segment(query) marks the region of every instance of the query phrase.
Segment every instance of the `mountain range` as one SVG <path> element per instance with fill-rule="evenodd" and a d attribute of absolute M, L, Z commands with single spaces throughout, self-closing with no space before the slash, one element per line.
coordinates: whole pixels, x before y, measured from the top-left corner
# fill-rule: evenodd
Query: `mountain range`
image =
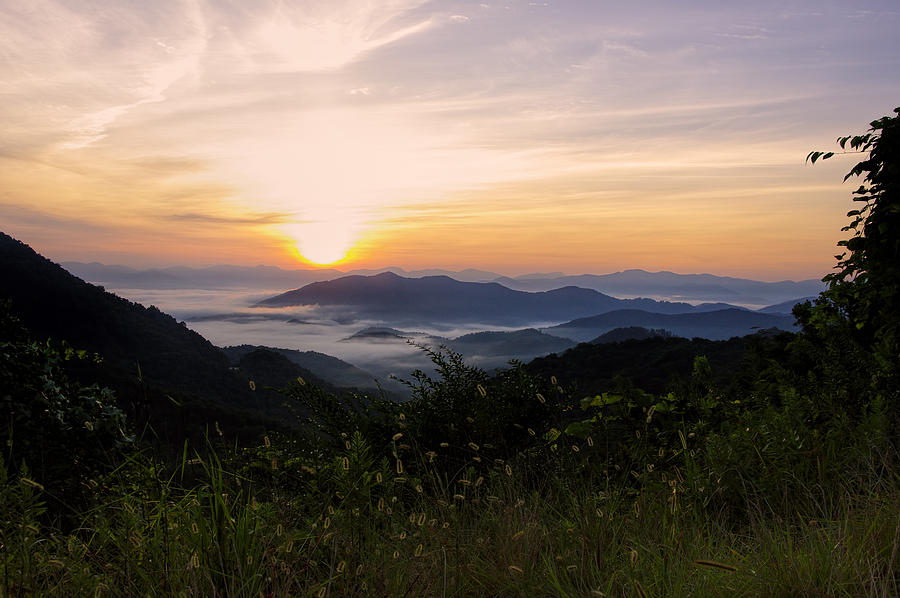
<path fill-rule="evenodd" d="M 74 276 L 20 242 L 0 232 L 0 298 L 10 301 L 12 312 L 26 324 L 35 340 L 65 340 L 76 348 L 98 353 L 104 361 L 86 373 L 86 379 L 114 387 L 125 407 L 140 421 L 150 422 L 157 435 L 177 438 L 218 425 L 252 435 L 267 427 L 285 425 L 287 412 L 281 406 L 283 397 L 264 386 L 282 386 L 298 376 L 326 388 L 353 386 L 371 388 L 370 374 L 336 358 L 321 353 L 245 345 L 222 350 L 160 310 L 131 302 Z M 672 368 L 649 368 L 660 374 L 689 367 L 685 351 L 698 355 L 711 351 L 734 356 L 735 338 L 722 345 L 711 341 L 666 338 L 671 334 L 725 338 L 751 333 L 761 328 L 792 329 L 794 318 L 784 313 L 765 313 L 718 305 L 697 306 L 649 300 L 620 300 L 589 289 L 567 288 L 531 293 L 509 289 L 495 283 L 467 283 L 436 275 L 413 279 L 383 273 L 372 276 L 359 275 L 312 285 L 276 297 L 330 302 L 329 307 L 360 305 L 369 313 L 390 312 L 391 302 L 403 297 L 394 312 L 433 316 L 444 309 L 457 317 L 469 318 L 480 310 L 498 319 L 530 317 L 536 313 L 557 317 L 568 311 L 609 309 L 603 313 L 569 319 L 543 329 L 478 332 L 450 339 L 429 335 L 429 343 L 440 343 L 473 358 L 482 367 L 494 367 L 511 358 L 525 359 L 550 354 L 528 366 L 590 378 L 594 360 L 602 360 L 603 384 L 609 384 L 617 372 L 649 379 L 646 351 L 659 352 L 659 364 L 672 363 Z M 379 328 L 359 331 L 347 340 L 404 342 L 408 333 L 395 329 Z M 620 309 L 623 304 L 674 313 L 656 313 L 642 309 Z M 767 311 L 789 310 L 791 301 Z M 436 302 L 423 310 L 415 301 Z"/>
<path fill-rule="evenodd" d="M 87 281 L 115 288 L 154 289 L 210 289 L 249 288 L 258 289 L 297 288 L 309 283 L 332 280 L 350 275 L 368 276 L 389 272 L 409 278 L 432 276 L 446 276 L 462 282 L 497 282 L 511 289 L 523 291 L 547 291 L 569 286 L 591 289 L 610 295 L 622 297 L 644 297 L 695 302 L 727 302 L 750 307 L 761 307 L 801 297 L 816 296 L 825 286 L 818 279 L 770 282 L 706 274 L 679 274 L 667 271 L 653 272 L 635 269 L 600 275 L 592 274 L 568 275 L 558 272 L 528 274 L 510 277 L 483 270 L 469 269 L 458 271 L 434 269 L 408 271 L 395 267 L 378 269 L 343 271 L 336 269 L 284 269 L 268 266 L 247 267 L 223 265 L 200 268 L 176 267 L 141 269 L 96 263 L 64 262 L 63 266 L 72 273 Z"/>
<path fill-rule="evenodd" d="M 790 315 L 775 313 L 764 313 L 732 308 L 698 313 L 669 314 L 651 313 L 640 310 L 617 310 L 589 317 L 576 319 L 559 325 L 543 328 L 542 331 L 552 335 L 565 337 L 580 342 L 592 341 L 613 330 L 626 327 L 639 327 L 653 329 L 662 329 L 676 336 L 687 338 L 698 337 L 713 340 L 725 340 L 732 337 L 749 335 L 759 330 L 775 328 L 786 331 L 795 330 L 795 318 Z"/>
<path fill-rule="evenodd" d="M 695 305 L 645 299 L 618 299 L 593 290 L 571 286 L 540 292 L 517 291 L 496 283 L 462 282 L 446 276 L 429 276 L 418 278 L 406 278 L 390 272 L 370 276 L 352 275 L 329 281 L 318 282 L 259 301 L 254 307 L 274 308 L 298 306 L 317 306 L 337 315 L 351 314 L 360 319 L 376 319 L 398 325 L 430 323 L 472 323 L 515 326 L 523 324 L 559 322 L 620 309 L 638 309 L 656 313 L 686 313 L 707 311 L 734 306 L 713 304 Z"/>

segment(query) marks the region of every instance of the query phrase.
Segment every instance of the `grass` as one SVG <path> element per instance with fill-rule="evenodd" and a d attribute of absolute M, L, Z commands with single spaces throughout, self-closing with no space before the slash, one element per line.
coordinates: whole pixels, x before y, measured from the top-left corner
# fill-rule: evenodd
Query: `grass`
<path fill-rule="evenodd" d="M 451 479 L 435 468 L 399 475 L 393 458 L 376 459 L 361 437 L 348 438 L 346 452 L 318 465 L 315 476 L 295 465 L 262 462 L 281 476 L 306 477 L 304 493 L 252 479 L 234 454 L 224 462 L 212 452 L 167 471 L 140 455 L 96 483 L 97 504 L 84 513 L 82 526 L 64 533 L 41 521 L 40 489 L 23 480 L 7 481 L 3 498 L 3 575 L 1 596 L 573 596 L 896 596 L 900 590 L 900 499 L 895 476 L 874 480 L 871 487 L 811 486 L 787 510 L 750 497 L 740 510 L 714 509 L 692 497 L 689 483 L 656 471 L 641 476 L 641 484 L 628 484 L 629 474 L 611 481 L 569 474 L 562 459 L 557 472 L 531 470 L 527 457 L 479 470 L 465 466 Z M 408 455 L 408 467 L 418 463 Z"/>

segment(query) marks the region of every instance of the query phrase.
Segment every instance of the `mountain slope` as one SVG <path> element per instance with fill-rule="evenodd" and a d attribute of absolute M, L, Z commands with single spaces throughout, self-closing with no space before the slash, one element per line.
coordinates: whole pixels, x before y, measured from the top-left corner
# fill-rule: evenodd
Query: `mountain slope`
<path fill-rule="evenodd" d="M 749 337 L 732 338 L 726 341 L 712 341 L 706 339 L 655 336 L 647 339 L 595 344 L 583 343 L 563 353 L 535 359 L 525 367 L 532 373 L 547 378 L 554 375 L 563 387 L 575 384 L 577 397 L 615 390 L 620 376 L 632 381 L 639 388 L 657 394 L 666 392 L 673 381 L 690 379 L 694 358 L 698 356 L 706 356 L 711 366 L 714 381 L 725 383 L 740 363 Z"/>
<path fill-rule="evenodd" d="M 248 345 L 239 345 L 222 348 L 233 365 L 239 365 L 244 356 L 256 350 L 267 350 L 281 355 L 290 361 L 311 373 L 313 378 L 309 378 L 308 375 L 300 374 L 314 382 L 318 378 L 330 386 L 342 388 L 378 388 L 373 375 L 342 360 L 332 356 L 314 351 L 305 351 Z"/>
<path fill-rule="evenodd" d="M 349 276 L 330 281 L 313 283 L 296 290 L 286 292 L 257 303 L 256 307 L 281 307 L 305 305 L 316 305 L 336 312 L 400 323 L 435 322 L 471 322 L 510 325 L 538 322 L 563 321 L 624 308 L 642 309 L 659 313 L 685 313 L 698 310 L 689 304 L 662 302 L 646 299 L 621 300 L 589 289 L 569 287 L 534 293 L 513 290 L 496 283 L 476 283 L 460 282 L 445 276 L 432 276 L 415 279 L 401 277 L 391 272 L 372 276 Z"/>
<path fill-rule="evenodd" d="M 647 328 L 662 328 L 678 336 L 689 338 L 697 337 L 715 340 L 723 340 L 736 336 L 751 334 L 759 329 L 776 328 L 789 331 L 794 329 L 794 317 L 781 314 L 767 314 L 737 309 L 727 309 L 709 312 L 678 314 L 665 314 L 651 313 L 640 310 L 618 310 L 595 316 L 578 319 L 541 330 L 547 333 L 572 339 L 579 342 L 590 341 L 616 328 L 636 326 Z"/>
<path fill-rule="evenodd" d="M 157 309 L 128 301 L 79 279 L 18 241 L 0 232 L 0 299 L 11 301 L 12 313 L 22 321 L 36 340 L 51 338 L 100 355 L 103 363 L 78 362 L 72 364 L 72 373 L 87 382 L 98 382 L 115 390 L 121 405 L 136 424 L 149 423 L 159 437 L 170 440 L 203 435 L 205 430 L 218 426 L 232 434 L 253 436 L 265 429 L 285 425 L 282 419 L 276 419 L 280 398 L 265 391 L 255 392 L 249 387 L 251 372 L 231 370 L 226 355 L 201 336 Z M 253 363 L 259 370 L 266 360 L 264 356 Z M 274 371 L 285 366 L 265 367 L 264 371 Z M 284 384 L 297 375 L 293 369 Z"/>
<path fill-rule="evenodd" d="M 678 274 L 666 271 L 652 272 L 636 269 L 601 275 L 588 274 L 572 276 L 498 278 L 494 281 L 514 289 L 529 291 L 543 291 L 570 285 L 596 290 L 608 294 L 619 296 L 667 297 L 677 300 L 696 301 L 724 301 L 742 304 L 762 306 L 777 303 L 801 296 L 814 296 L 824 289 L 824 284 L 816 279 L 793 281 L 768 282 L 706 274 Z"/>

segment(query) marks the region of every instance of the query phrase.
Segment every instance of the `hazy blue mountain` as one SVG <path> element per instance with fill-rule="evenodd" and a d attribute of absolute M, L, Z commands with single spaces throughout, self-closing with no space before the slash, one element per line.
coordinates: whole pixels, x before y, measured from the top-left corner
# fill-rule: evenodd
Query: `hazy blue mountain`
<path fill-rule="evenodd" d="M 550 334 L 567 337 L 579 342 L 592 341 L 614 329 L 623 327 L 638 326 L 646 328 L 662 328 L 675 335 L 687 338 L 699 337 L 714 340 L 723 340 L 736 336 L 751 334 L 760 329 L 776 328 L 788 331 L 794 330 L 794 317 L 780 314 L 768 314 L 738 309 L 727 309 L 709 312 L 674 314 L 661 314 L 638 310 L 629 309 L 613 311 L 590 317 L 578 319 L 541 330 Z"/>
<path fill-rule="evenodd" d="M 149 269 L 136 269 L 123 266 L 111 266 L 97 263 L 65 262 L 61 265 L 71 273 L 89 282 L 117 288 L 152 289 L 208 289 L 253 288 L 264 289 L 281 288 L 306 284 L 310 282 L 332 279 L 343 275 L 341 271 L 330 269 L 285 269 L 269 266 L 261 266 L 250 267 L 225 265 L 197 268 L 179 266 Z"/>
<path fill-rule="evenodd" d="M 705 274 L 677 274 L 670 272 L 650 272 L 635 269 L 600 275 L 591 274 L 565 275 L 560 272 L 534 273 L 511 277 L 505 277 L 493 272 L 475 269 L 456 271 L 441 269 L 424 269 L 408 271 L 398 267 L 353 270 L 348 273 L 337 269 L 285 269 L 268 266 L 245 267 L 224 265 L 200 268 L 174 267 L 141 269 L 96 263 L 64 262 L 63 266 L 72 273 L 89 282 L 117 288 L 160 289 L 298 288 L 312 282 L 327 281 L 351 275 L 372 276 L 388 272 L 408 278 L 446 276 L 462 282 L 496 282 L 514 290 L 534 292 L 547 291 L 572 286 L 595 290 L 615 297 L 644 297 L 694 302 L 735 303 L 757 307 L 779 303 L 798 297 L 816 296 L 825 286 L 818 280 L 767 282 Z"/>
<path fill-rule="evenodd" d="M 824 283 L 817 280 L 767 282 L 705 274 L 678 274 L 666 271 L 652 272 L 636 269 L 632 269 L 614 273 L 601 275 L 586 274 L 571 276 L 548 277 L 543 275 L 510 278 L 502 277 L 494 280 L 510 288 L 525 291 L 544 291 L 569 285 L 592 289 L 614 296 L 666 297 L 675 300 L 725 302 L 759 306 L 773 304 L 803 296 L 814 296 L 824 289 Z"/>
<path fill-rule="evenodd" d="M 620 309 L 641 309 L 659 313 L 683 313 L 702 311 L 686 303 L 663 302 L 647 299 L 617 299 L 590 289 L 566 287 L 543 292 L 526 292 L 513 290 L 496 283 L 466 283 L 444 276 L 405 278 L 391 272 L 372 276 L 349 276 L 326 282 L 319 282 L 260 301 L 256 307 L 281 307 L 305 305 L 316 305 L 338 312 L 351 312 L 362 318 L 372 318 L 400 324 L 423 322 L 463 322 L 506 325 L 540 322 L 564 321 Z"/>
<path fill-rule="evenodd" d="M 759 309 L 758 312 L 762 313 L 791 314 L 794 306 L 799 303 L 816 300 L 817 296 L 810 296 L 797 299 L 793 299 Z"/>

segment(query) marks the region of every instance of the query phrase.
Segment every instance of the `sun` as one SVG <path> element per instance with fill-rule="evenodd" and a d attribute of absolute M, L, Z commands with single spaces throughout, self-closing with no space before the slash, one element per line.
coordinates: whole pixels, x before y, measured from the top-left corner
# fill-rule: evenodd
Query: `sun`
<path fill-rule="evenodd" d="M 316 265 L 331 265 L 346 260 L 357 239 L 356 228 L 349 223 L 338 220 L 299 223 L 288 226 L 285 231 L 293 242 L 294 246 L 302 259 Z"/>

